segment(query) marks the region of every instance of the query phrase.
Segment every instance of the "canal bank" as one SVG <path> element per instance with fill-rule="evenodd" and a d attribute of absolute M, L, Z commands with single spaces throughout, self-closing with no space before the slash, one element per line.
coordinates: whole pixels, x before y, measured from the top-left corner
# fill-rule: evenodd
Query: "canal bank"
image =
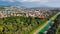
<path fill-rule="evenodd" d="M 44 24 L 41 26 L 40 26 L 31 32 L 30 34 L 37 34 L 48 24 L 51 20 L 55 20 L 55 19 L 58 15 L 58 13 L 52 17 L 47 21 L 44 23 L 46 24 Z M 46 31 L 46 30 L 45 29 L 45 31 Z"/>
<path fill-rule="evenodd" d="M 60 34 L 60 13 L 56 20 L 58 25 L 57 24 L 56 34 Z"/>
<path fill-rule="evenodd" d="M 40 34 L 47 34 L 47 32 L 51 27 L 54 23 L 54 21 L 58 16 L 60 13 L 58 13 L 57 17 L 55 19 L 49 20 L 48 24 L 37 33 Z"/>
<path fill-rule="evenodd" d="M 42 28 L 38 34 L 43 34 L 46 33 L 49 28 L 51 28 L 51 27 L 53 23 L 52 19 L 50 22 L 49 20 L 49 22 L 43 29 Z M 43 33 L 43 32 L 44 32 L 45 33 Z"/>
<path fill-rule="evenodd" d="M 52 27 L 48 30 L 47 34 L 60 34 L 60 15 L 58 15 L 56 19 L 53 21 L 55 22 Z"/>

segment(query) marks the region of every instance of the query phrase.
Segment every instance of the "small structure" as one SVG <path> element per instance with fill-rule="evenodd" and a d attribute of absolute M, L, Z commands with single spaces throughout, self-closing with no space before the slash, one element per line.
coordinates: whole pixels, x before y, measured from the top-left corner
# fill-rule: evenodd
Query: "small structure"
<path fill-rule="evenodd" d="M 38 18 L 46 18 L 46 16 L 44 15 L 39 15 Z"/>

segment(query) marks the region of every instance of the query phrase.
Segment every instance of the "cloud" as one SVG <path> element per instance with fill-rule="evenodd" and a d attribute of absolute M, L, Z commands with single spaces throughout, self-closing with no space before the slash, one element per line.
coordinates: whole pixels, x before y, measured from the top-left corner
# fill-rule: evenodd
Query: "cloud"
<path fill-rule="evenodd" d="M 20 2 L 48 2 L 48 0 L 23 0 Z"/>
<path fill-rule="evenodd" d="M 34 5 L 38 6 L 43 5 L 54 7 L 60 7 L 60 0 L 1 0 L 3 1 L 14 2 L 18 2 L 22 3 L 22 5 L 26 6 L 24 5 L 28 6 L 26 5 L 31 6 L 36 6 Z"/>
<path fill-rule="evenodd" d="M 15 1 L 20 2 L 43 2 L 44 3 L 49 1 L 47 0 L 1 0 L 4 1 L 15 2 Z"/>
<path fill-rule="evenodd" d="M 13 0 L 1 0 L 3 1 L 14 2 L 16 1 Z"/>

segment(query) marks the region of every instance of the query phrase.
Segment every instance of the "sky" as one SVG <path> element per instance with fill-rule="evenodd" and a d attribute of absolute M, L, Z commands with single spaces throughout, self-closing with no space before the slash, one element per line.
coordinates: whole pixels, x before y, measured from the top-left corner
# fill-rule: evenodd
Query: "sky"
<path fill-rule="evenodd" d="M 17 5 L 27 7 L 60 7 L 60 0 L 0 0 L 0 5 Z"/>

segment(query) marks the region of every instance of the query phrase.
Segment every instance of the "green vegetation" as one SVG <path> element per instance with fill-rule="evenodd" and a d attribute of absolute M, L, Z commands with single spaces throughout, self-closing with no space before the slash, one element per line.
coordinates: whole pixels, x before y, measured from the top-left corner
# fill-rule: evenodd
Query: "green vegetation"
<path fill-rule="evenodd" d="M 53 21 L 55 22 L 51 28 L 49 30 L 47 34 L 60 34 L 60 15 L 58 15 L 56 19 Z"/>
<path fill-rule="evenodd" d="M 29 34 L 32 31 L 38 27 L 41 27 L 43 23 L 44 24 L 46 21 L 49 20 L 52 16 L 56 14 L 51 15 L 46 17 L 46 18 L 31 17 L 29 16 L 29 17 L 25 17 L 25 13 L 24 16 L 10 16 L 10 17 L 0 18 L 0 34 Z M 1 11 L 4 11 L 4 8 L 2 7 L 2 9 L 0 9 Z M 0 7 L 1 8 L 1 7 Z"/>
<path fill-rule="evenodd" d="M 37 31 L 43 26 L 45 26 L 43 29 L 41 29 L 42 33 L 41 31 L 42 34 L 48 27 L 50 23 L 49 22 L 49 21 L 54 20 L 55 20 L 58 15 L 58 13 L 56 14 L 52 17 L 50 19 L 46 18 L 49 20 L 42 23 L 44 24 L 40 24 L 39 27 L 38 27 L 29 34 L 32 34 Z M 48 23 L 46 26 L 44 25 L 47 23 Z M 39 34 L 40 34 L 40 33 L 39 32 Z"/>
<path fill-rule="evenodd" d="M 57 26 L 58 26 L 56 30 L 56 34 L 60 34 L 60 15 L 59 15 L 56 21 L 57 21 Z"/>
<path fill-rule="evenodd" d="M 32 17 L 28 16 L 30 17 L 18 17 L 14 16 L 16 17 L 12 16 L 11 17 L 1 18 L 0 19 L 0 34 L 29 34 L 29 32 L 30 32 L 34 29 L 41 24 L 42 24 L 49 19 L 45 18 L 44 19 L 42 18 Z"/>

